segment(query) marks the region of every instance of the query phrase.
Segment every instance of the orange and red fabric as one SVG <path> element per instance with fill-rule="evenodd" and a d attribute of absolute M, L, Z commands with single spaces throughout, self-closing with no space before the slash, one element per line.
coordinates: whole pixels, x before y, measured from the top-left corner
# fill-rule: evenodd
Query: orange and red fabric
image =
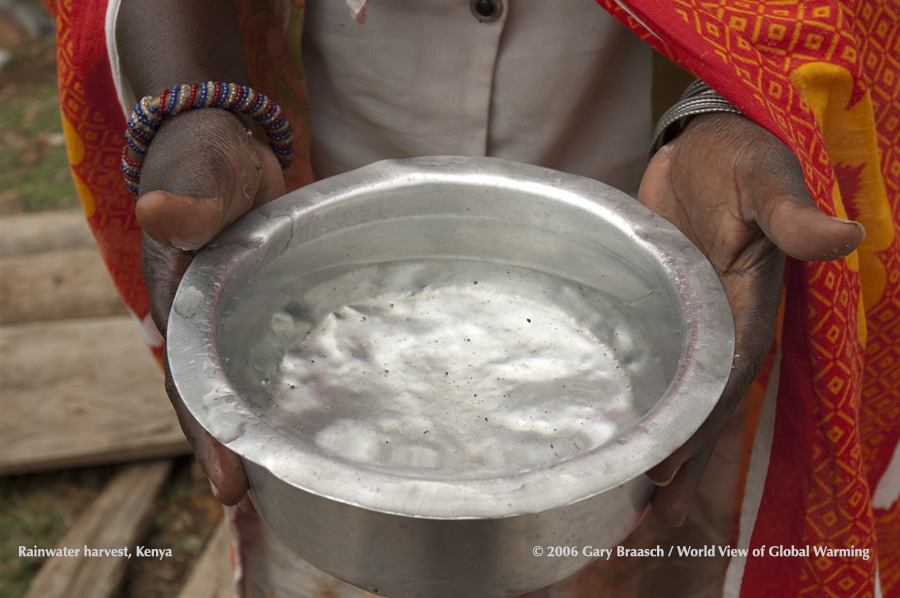
<path fill-rule="evenodd" d="M 761 502 L 754 520 L 742 519 L 742 525 L 750 524 L 749 547 L 820 546 L 839 549 L 868 548 L 877 558 L 811 556 L 808 560 L 769 556 L 746 559 L 740 596 L 874 596 L 876 572 L 883 596 L 900 596 L 899 455 L 894 457 L 900 437 L 900 264 L 898 260 L 898 187 L 900 183 L 900 58 L 899 3 L 894 1 L 625 1 L 600 0 L 602 4 L 649 43 L 718 90 L 747 115 L 777 135 L 801 160 L 808 186 L 820 208 L 832 215 L 857 220 L 865 225 L 868 237 L 858 251 L 844 260 L 826 263 L 790 262 L 786 276 L 785 317 L 780 343 L 782 359 L 773 433 Z"/>

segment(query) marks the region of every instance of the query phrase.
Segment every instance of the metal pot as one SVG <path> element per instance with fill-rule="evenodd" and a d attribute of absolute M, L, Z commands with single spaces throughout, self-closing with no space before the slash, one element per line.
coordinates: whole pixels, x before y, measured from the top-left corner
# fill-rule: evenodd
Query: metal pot
<path fill-rule="evenodd" d="M 243 457 L 257 510 L 280 539 L 310 564 L 371 592 L 396 597 L 511 596 L 552 584 L 593 561 L 597 549 L 614 546 L 638 525 L 653 489 L 643 473 L 672 453 L 698 429 L 716 403 L 729 375 L 733 352 L 732 318 L 726 297 L 709 262 L 677 229 L 624 194 L 598 182 L 541 168 L 486 158 L 433 157 L 382 162 L 296 190 L 240 219 L 194 259 L 179 288 L 169 322 L 168 351 L 174 381 L 192 414 L 213 436 Z"/>

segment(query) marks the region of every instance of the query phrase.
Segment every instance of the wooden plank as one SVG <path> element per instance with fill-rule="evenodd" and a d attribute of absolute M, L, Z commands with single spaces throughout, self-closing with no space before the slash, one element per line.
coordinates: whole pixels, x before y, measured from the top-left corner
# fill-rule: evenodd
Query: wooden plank
<path fill-rule="evenodd" d="M 149 529 L 154 514 L 155 500 L 171 472 L 172 462 L 167 460 L 155 462 L 130 465 L 115 476 L 85 513 L 81 515 L 57 547 L 78 550 L 78 555 L 54 557 L 46 561 L 29 587 L 26 598 L 50 598 L 76 596 L 90 596 L 94 598 L 112 597 L 122 581 L 128 559 L 123 556 L 85 556 L 85 547 L 92 550 L 127 548 L 132 557 L 136 558 L 136 547 Z"/>
<path fill-rule="evenodd" d="M 0 257 L 0 324 L 86 317 L 128 313 L 96 248 L 87 247 L 5 257 Z"/>
<path fill-rule="evenodd" d="M 135 380 L 135 386 L 140 386 L 151 380 L 154 386 L 161 384 L 162 374 L 145 343 L 139 323 L 131 316 L 114 316 L 0 326 L 0 388 L 42 387 L 81 378 L 102 381 L 119 370 Z"/>
<path fill-rule="evenodd" d="M 186 454 L 190 451 L 164 390 L 162 373 L 144 343 L 138 324 L 129 316 L 108 317 L 56 322 L 43 322 L 0 327 L 0 438 L 4 438 L 4 450 L 0 452 L 0 474 L 4 474 Z"/>
<path fill-rule="evenodd" d="M 224 520 L 219 525 L 207 543 L 201 556 L 188 579 L 179 594 L 179 598 L 229 598 L 234 595 L 233 582 L 233 574 L 230 555 L 231 547 L 231 539 Z"/>
<path fill-rule="evenodd" d="M 82 211 L 51 211 L 31 214 L 10 215 L 0 218 L 0 257 L 6 257 L 75 248 L 86 248 L 94 246 L 95 242 Z"/>

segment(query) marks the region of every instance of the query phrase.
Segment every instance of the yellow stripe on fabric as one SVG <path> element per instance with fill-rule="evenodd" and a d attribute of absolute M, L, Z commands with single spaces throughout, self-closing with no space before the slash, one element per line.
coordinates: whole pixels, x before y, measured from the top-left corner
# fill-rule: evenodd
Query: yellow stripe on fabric
<path fill-rule="evenodd" d="M 76 191 L 86 217 L 91 218 L 94 214 L 96 210 L 96 202 L 93 194 L 88 187 L 74 171 L 71 172 Z"/>
<path fill-rule="evenodd" d="M 84 160 L 85 154 L 85 147 L 83 141 L 69 120 L 63 114 L 62 119 L 62 126 L 66 147 L 67 155 L 74 184 L 84 212 L 89 219 L 94 214 L 96 207 L 94 196 L 88 187 L 75 172 L 74 167 L 79 165 Z"/>
<path fill-rule="evenodd" d="M 839 188 L 833 195 L 839 216 L 853 218 L 865 225 L 867 236 L 858 251 L 858 260 L 848 258 L 847 263 L 851 268 L 860 272 L 864 306 L 874 306 L 883 295 L 887 282 L 887 275 L 883 263 L 875 254 L 886 249 L 891 243 L 894 235 L 886 189 L 880 170 L 879 152 L 871 98 L 868 92 L 854 95 L 853 74 L 840 66 L 822 63 L 808 63 L 793 70 L 789 77 L 810 106 L 822 131 L 828 157 L 835 170 Z"/>

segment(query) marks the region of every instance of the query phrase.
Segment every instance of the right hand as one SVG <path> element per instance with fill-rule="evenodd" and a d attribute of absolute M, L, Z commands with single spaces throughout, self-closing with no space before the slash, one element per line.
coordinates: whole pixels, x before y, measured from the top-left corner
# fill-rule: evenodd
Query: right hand
<path fill-rule="evenodd" d="M 713 264 L 732 307 L 735 330 L 735 356 L 729 380 L 714 410 L 694 436 L 662 462 L 646 473 L 657 486 L 652 499 L 652 510 L 661 524 L 675 526 L 683 524 L 691 501 L 723 426 L 755 377 L 772 346 L 781 296 L 785 256 L 804 261 L 825 261 L 843 258 L 856 249 L 866 236 L 861 224 L 829 217 L 816 206 L 804 183 L 802 168 L 793 153 L 772 134 L 746 117 L 723 113 L 696 116 L 678 138 L 665 145 L 652 159 L 642 180 L 638 200 L 673 223 L 692 240 Z"/>
<path fill-rule="evenodd" d="M 182 113 L 163 122 L 152 143 L 142 167 L 140 193 L 134 211 L 143 230 L 143 277 L 149 293 L 151 316 L 164 337 L 170 311 L 178 284 L 196 252 L 216 237 L 223 229 L 245 213 L 284 194 L 284 181 L 278 161 L 265 143 L 249 135 L 238 116 L 223 110 L 206 109 Z M 216 497 L 222 504 L 250 506 L 246 496 L 249 485 L 240 457 L 215 440 L 188 412 L 175 388 L 166 358 L 165 365 L 166 388 L 184 432 L 192 447 L 200 465 L 212 484 Z"/>

